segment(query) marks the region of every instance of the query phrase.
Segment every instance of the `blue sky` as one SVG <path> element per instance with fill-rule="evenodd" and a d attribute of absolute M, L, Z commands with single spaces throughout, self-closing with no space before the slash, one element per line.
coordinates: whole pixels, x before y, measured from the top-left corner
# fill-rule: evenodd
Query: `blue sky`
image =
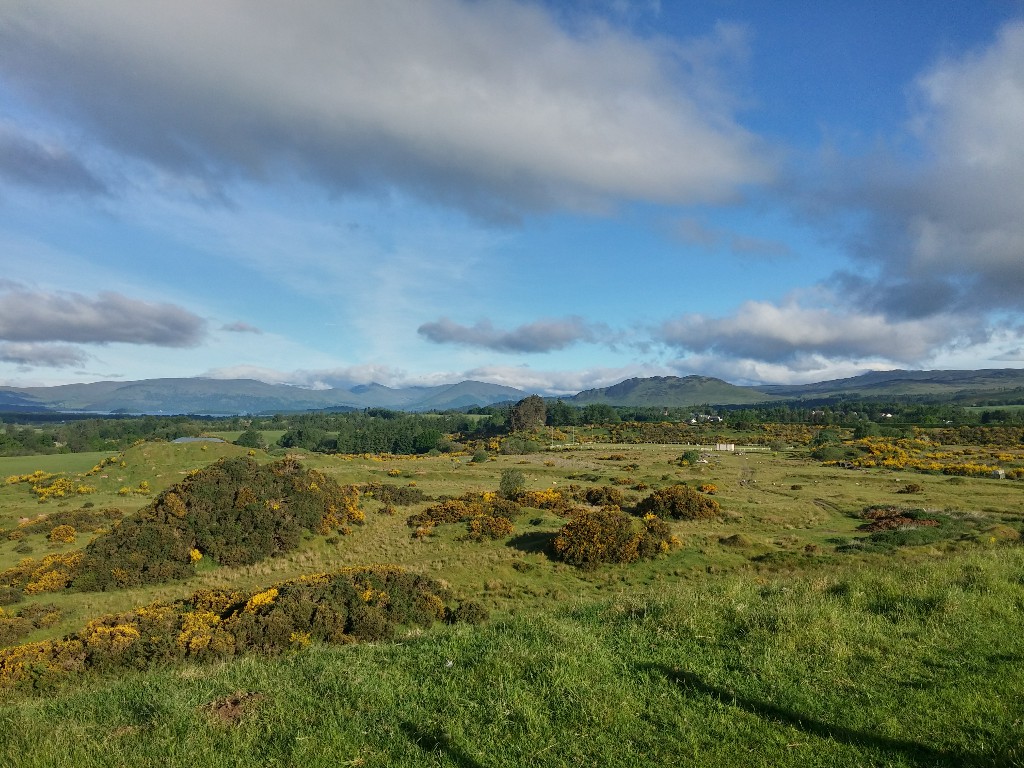
<path fill-rule="evenodd" d="M 249 377 L 308 386 L 441 384 L 472 378 L 555 394 L 612 384 L 630 376 L 703 374 L 738 383 L 818 381 L 891 368 L 1024 367 L 1024 2 L 718 2 L 431 0 L 179 2 L 8 0 L 0 4 L 0 385 L 22 386 L 179 376 Z"/>

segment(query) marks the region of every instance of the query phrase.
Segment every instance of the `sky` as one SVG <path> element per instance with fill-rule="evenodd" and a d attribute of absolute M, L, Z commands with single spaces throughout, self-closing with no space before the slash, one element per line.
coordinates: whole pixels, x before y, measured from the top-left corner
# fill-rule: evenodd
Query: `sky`
<path fill-rule="evenodd" d="M 1024 0 L 938 1 L 514 0 L 91 0 L 0 0 L 0 386 L 43 386 L 90 381 L 203 376 L 324 387 L 437 385 L 473 379 L 554 395 L 610 385 L 634 376 L 706 374 L 739 384 L 814 382 L 888 369 L 1024 368 Z"/>

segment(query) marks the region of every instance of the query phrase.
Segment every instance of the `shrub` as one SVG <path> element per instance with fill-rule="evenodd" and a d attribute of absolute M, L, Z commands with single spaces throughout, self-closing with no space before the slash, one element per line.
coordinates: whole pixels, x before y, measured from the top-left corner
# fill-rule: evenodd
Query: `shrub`
<path fill-rule="evenodd" d="M 588 504 L 594 506 L 614 506 L 623 507 L 625 504 L 625 498 L 623 492 L 619 489 L 608 485 L 600 487 L 593 487 L 587 488 L 581 492 L 582 500 Z"/>
<path fill-rule="evenodd" d="M 471 461 L 474 463 L 484 463 L 488 461 L 489 457 L 489 453 L 485 449 L 480 449 L 475 451 L 472 457 Z"/>
<path fill-rule="evenodd" d="M 48 536 L 49 541 L 56 543 L 64 543 L 62 544 L 74 543 L 77 537 L 77 531 L 72 525 L 57 525 L 51 530 Z"/>
<path fill-rule="evenodd" d="M 696 450 L 687 450 L 680 456 L 680 464 L 685 465 L 696 465 L 700 459 L 700 453 Z"/>
<path fill-rule="evenodd" d="M 420 489 L 412 486 L 401 486 L 384 483 L 371 483 L 362 486 L 364 495 L 371 497 L 383 504 L 397 506 L 409 506 L 430 500 L 429 496 Z"/>
<path fill-rule="evenodd" d="M 698 490 L 702 493 L 712 495 L 718 492 L 718 488 L 715 484 L 709 483 L 699 485 Z"/>
<path fill-rule="evenodd" d="M 524 473 L 521 470 L 509 468 L 502 471 L 498 489 L 499 496 L 508 499 L 514 499 L 525 490 L 526 481 Z"/>
<path fill-rule="evenodd" d="M 924 489 L 920 484 L 916 483 L 908 483 L 902 488 L 896 491 L 900 494 L 917 494 L 922 493 Z"/>
<path fill-rule="evenodd" d="M 593 567 L 601 563 L 629 563 L 638 559 L 641 536 L 634 530 L 633 519 L 616 507 L 606 507 L 595 511 L 588 510 L 573 517 L 557 534 L 553 543 L 554 553 L 557 558 L 565 562 L 582 567 Z"/>
<path fill-rule="evenodd" d="M 634 511 L 639 514 L 653 514 L 662 518 L 669 517 L 688 520 L 714 518 L 720 515 L 721 509 L 718 502 L 683 484 L 677 484 L 654 492 L 637 504 Z"/>
<path fill-rule="evenodd" d="M 473 516 L 467 523 L 467 533 L 463 538 L 467 540 L 480 541 L 487 539 L 496 540 L 512 535 L 514 527 L 511 521 L 507 517 L 499 516 L 484 515 Z"/>
<path fill-rule="evenodd" d="M 297 548 L 304 530 L 324 534 L 348 531 L 348 524 L 364 521 L 356 487 L 342 487 L 322 473 L 304 469 L 297 461 L 288 458 L 262 467 L 248 456 L 221 460 L 195 473 L 163 492 L 136 516 L 121 521 L 108 533 L 97 538 L 86 547 L 80 571 L 73 583 L 82 590 L 100 590 L 163 582 L 186 577 L 194 573 L 193 549 L 225 565 L 251 564 L 269 556 Z"/>

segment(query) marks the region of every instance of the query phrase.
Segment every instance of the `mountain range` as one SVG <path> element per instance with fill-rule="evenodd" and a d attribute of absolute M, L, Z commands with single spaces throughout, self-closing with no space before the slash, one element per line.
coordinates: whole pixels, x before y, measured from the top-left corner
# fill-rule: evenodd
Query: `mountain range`
<path fill-rule="evenodd" d="M 354 410 L 372 407 L 409 411 L 448 410 L 519 400 L 530 393 L 515 388 L 469 380 L 450 385 L 393 388 L 375 383 L 346 388 L 313 389 L 248 379 L 166 378 L 126 382 L 109 381 L 46 387 L 0 387 L 0 412 L 64 412 L 152 414 L 207 414 L 211 415 L 258 414 L 312 410 Z M 740 386 L 716 378 L 701 376 L 632 378 L 605 388 L 587 390 L 561 399 L 578 406 L 596 403 L 625 406 L 654 406 L 658 407 L 747 405 L 777 401 L 825 401 L 843 398 L 870 399 L 917 399 L 930 401 L 1024 403 L 1024 369 L 993 369 L 973 371 L 954 370 L 938 371 L 875 371 L 854 377 L 809 384 Z"/>

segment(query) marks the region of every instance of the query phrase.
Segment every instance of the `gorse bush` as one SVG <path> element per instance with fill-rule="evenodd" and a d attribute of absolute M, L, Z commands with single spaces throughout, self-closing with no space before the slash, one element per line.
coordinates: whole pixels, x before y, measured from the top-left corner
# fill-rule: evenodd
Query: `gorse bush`
<path fill-rule="evenodd" d="M 467 534 L 462 538 L 466 540 L 479 541 L 500 539 L 511 535 L 514 531 L 513 523 L 506 517 L 483 514 L 472 517 L 467 524 Z"/>
<path fill-rule="evenodd" d="M 303 531 L 325 534 L 336 532 L 347 533 L 349 524 L 363 522 L 358 491 L 353 485 L 344 487 L 321 473 L 303 468 L 296 460 L 286 459 L 263 466 L 248 457 L 224 459 L 197 472 L 164 492 L 136 517 L 127 519 L 106 535 L 98 538 L 86 548 L 81 576 L 75 580 L 75 586 L 82 589 L 108 589 L 183 578 L 193 573 L 193 549 L 225 565 L 251 564 L 270 556 L 298 548 Z"/>
<path fill-rule="evenodd" d="M 69 674 L 90 670 L 142 669 L 182 659 L 208 660 L 220 659 L 249 652 L 272 653 L 302 647 L 313 641 L 333 643 L 391 638 L 399 626 L 428 626 L 437 620 L 455 620 L 457 613 L 446 606 L 444 589 L 434 580 L 393 567 L 362 567 L 303 577 L 254 593 L 203 590 L 180 602 L 157 604 L 92 620 L 80 631 L 59 640 L 42 641 L 0 650 L 0 687 L 20 686 L 41 687 Z"/>
<path fill-rule="evenodd" d="M 468 521 L 478 517 L 504 518 L 510 520 L 520 513 L 521 509 L 517 502 L 500 497 L 494 492 L 477 493 L 469 492 L 458 498 L 444 499 L 407 518 L 407 526 L 418 530 L 422 528 L 428 529 L 439 524 L 447 524 Z"/>
<path fill-rule="evenodd" d="M 655 491 L 636 505 L 635 512 L 642 515 L 653 514 L 662 518 L 668 517 L 688 520 L 712 518 L 721 515 L 721 508 L 717 501 L 686 485 L 678 484 Z"/>
<path fill-rule="evenodd" d="M 39 563 L 27 559 L 0 575 L 0 582 L 32 593 L 62 589 L 72 583 L 75 588 L 88 591 L 130 587 L 185 578 L 194 573 L 194 563 L 207 555 L 218 563 L 228 565 L 252 564 L 269 556 L 298 548 L 303 531 L 325 534 L 349 532 L 349 524 L 364 521 L 356 487 L 342 487 L 324 474 L 306 469 L 290 458 L 263 466 L 245 457 L 222 460 L 196 472 L 160 494 L 150 505 L 91 542 L 83 551 L 63 556 L 48 556 Z"/>
<path fill-rule="evenodd" d="M 409 506 L 426 501 L 431 498 L 420 489 L 413 486 L 400 486 L 392 484 L 371 482 L 362 486 L 362 493 L 366 496 L 373 498 L 384 505 L 403 506 Z"/>
<path fill-rule="evenodd" d="M 554 553 L 557 558 L 571 564 L 586 568 L 591 568 L 603 563 L 630 563 L 642 558 L 650 558 L 679 546 L 679 542 L 671 533 L 667 524 L 655 515 L 644 517 L 642 530 L 637 530 L 634 519 L 616 507 L 605 507 L 598 510 L 586 510 L 575 515 L 556 535 L 553 544 Z"/>

